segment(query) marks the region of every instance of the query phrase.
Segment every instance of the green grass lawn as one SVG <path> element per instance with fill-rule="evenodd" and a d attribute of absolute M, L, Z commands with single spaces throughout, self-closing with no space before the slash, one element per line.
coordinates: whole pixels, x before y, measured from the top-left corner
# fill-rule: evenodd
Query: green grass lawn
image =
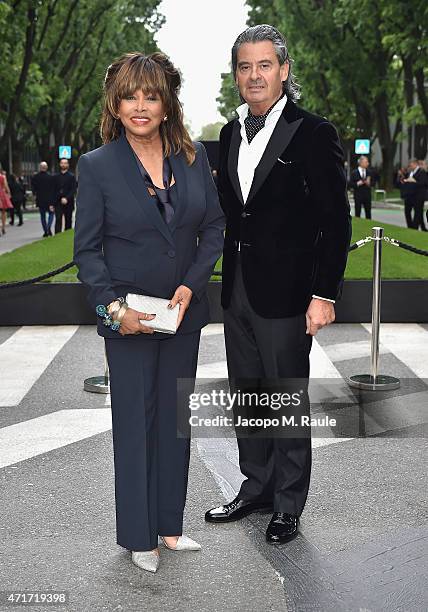
<path fill-rule="evenodd" d="M 0 256 L 0 282 L 9 282 L 31 278 L 60 267 L 72 260 L 73 246 L 73 231 L 68 231 L 46 239 L 42 239 Z M 428 258 L 411 253 L 383 242 L 382 277 L 392 279 L 404 278 L 423 279 L 428 279 Z M 428 251 L 428 234 L 405 228 L 361 218 L 353 220 L 352 242 L 372 234 L 371 228 L 376 225 L 384 227 L 384 234 Z M 372 263 L 373 243 L 370 243 L 349 254 L 348 262 L 345 277 L 349 279 L 367 279 L 372 277 Z M 77 282 L 76 274 L 78 270 L 74 267 L 52 278 L 45 282 Z M 216 270 L 221 270 L 221 259 L 216 266 Z"/>

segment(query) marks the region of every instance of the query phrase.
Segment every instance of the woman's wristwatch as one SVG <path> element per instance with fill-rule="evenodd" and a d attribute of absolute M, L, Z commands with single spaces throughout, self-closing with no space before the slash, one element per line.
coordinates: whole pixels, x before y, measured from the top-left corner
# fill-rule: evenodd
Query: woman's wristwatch
<path fill-rule="evenodd" d="M 99 317 L 103 319 L 103 325 L 110 328 L 113 331 L 118 331 L 120 327 L 123 317 L 128 307 L 124 297 L 118 297 L 112 302 L 106 306 L 102 304 L 96 306 L 96 312 Z"/>

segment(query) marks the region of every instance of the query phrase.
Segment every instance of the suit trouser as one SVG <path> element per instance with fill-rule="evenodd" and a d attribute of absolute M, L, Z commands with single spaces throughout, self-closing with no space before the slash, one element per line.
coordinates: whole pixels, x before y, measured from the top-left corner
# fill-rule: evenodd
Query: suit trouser
<path fill-rule="evenodd" d="M 240 260 L 238 255 L 231 302 L 228 308 L 224 310 L 224 325 L 227 360 L 230 386 L 232 390 L 239 386 L 239 381 L 261 378 L 276 379 L 304 379 L 307 383 L 309 376 L 309 355 L 312 343 L 312 336 L 306 334 L 306 319 L 305 314 L 279 319 L 266 319 L 256 314 L 249 303 L 243 282 Z M 238 494 L 240 498 L 246 500 L 273 501 L 274 511 L 300 515 L 305 505 L 309 487 L 312 455 L 310 433 L 307 437 L 293 438 L 289 437 L 259 438 L 250 435 L 246 437 L 237 437 L 241 473 L 246 477 Z"/>
<path fill-rule="evenodd" d="M 17 202 L 17 203 L 12 200 L 13 206 L 13 207 L 10 211 L 10 219 L 12 226 L 14 223 L 15 217 L 15 213 L 18 217 L 18 221 L 21 226 L 23 222 L 23 215 L 21 207 L 22 206 L 22 202 Z"/>
<path fill-rule="evenodd" d="M 366 199 L 356 197 L 355 200 L 355 216 L 357 217 L 361 217 L 361 214 L 362 206 L 364 207 L 365 215 L 366 219 L 371 219 L 371 201 L 370 197 Z"/>
<path fill-rule="evenodd" d="M 157 339 L 136 335 L 105 339 L 110 375 L 113 444 L 114 452 L 117 544 L 132 551 L 152 550 L 158 546 L 158 535 L 181 535 L 186 496 L 190 450 L 190 437 L 178 437 L 177 432 L 177 378 L 189 379 L 187 392 L 192 392 L 196 370 L 200 331 Z"/>
<path fill-rule="evenodd" d="M 417 203 L 417 199 L 413 196 L 404 199 L 404 207 L 406 223 L 408 228 L 415 228 L 416 213 Z M 412 211 L 415 214 L 412 217 Z"/>
<path fill-rule="evenodd" d="M 426 228 L 423 216 L 424 203 L 424 199 L 420 198 L 416 201 L 416 202 L 414 206 L 415 211 L 414 218 L 414 227 L 415 229 L 419 229 L 419 227 L 423 230 L 427 229 Z"/>
<path fill-rule="evenodd" d="M 62 218 L 64 217 L 65 221 L 65 225 L 64 229 L 67 230 L 72 228 L 72 218 L 74 207 L 73 203 L 69 203 L 65 205 L 59 204 L 55 205 L 55 234 L 62 232 Z"/>

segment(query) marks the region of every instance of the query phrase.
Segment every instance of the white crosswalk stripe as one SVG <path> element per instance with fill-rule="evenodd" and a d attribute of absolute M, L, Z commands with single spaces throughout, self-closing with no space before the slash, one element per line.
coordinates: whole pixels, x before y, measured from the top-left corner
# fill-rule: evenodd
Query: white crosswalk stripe
<path fill-rule="evenodd" d="M 380 346 L 385 347 L 391 352 L 420 378 L 428 378 L 428 331 L 418 324 L 381 324 L 380 331 Z M 371 333 L 371 323 L 362 325 Z"/>
<path fill-rule="evenodd" d="M 55 357 L 77 330 L 78 326 L 30 326 L 22 327 L 0 345 L 0 374 L 1 378 L 0 393 L 0 407 L 18 405 Z"/>
<path fill-rule="evenodd" d="M 111 409 L 71 409 L 69 410 L 61 410 L 39 417 L 5 427 L 0 429 L 0 468 L 13 464 L 109 430 L 111 426 Z"/>
<path fill-rule="evenodd" d="M 370 341 L 362 340 L 362 341 L 338 343 L 336 344 L 324 345 L 323 348 L 329 358 L 333 363 L 370 356 L 371 352 L 371 345 Z M 385 353 L 389 352 L 387 348 L 381 345 L 380 349 L 380 353 Z"/>

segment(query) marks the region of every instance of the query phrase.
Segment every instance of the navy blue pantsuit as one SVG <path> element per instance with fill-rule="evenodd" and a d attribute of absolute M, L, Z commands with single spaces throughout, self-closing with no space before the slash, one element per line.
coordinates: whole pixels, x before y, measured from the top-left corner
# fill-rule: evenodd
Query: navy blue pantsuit
<path fill-rule="evenodd" d="M 157 535 L 178 535 L 182 533 L 183 510 L 185 505 L 190 448 L 190 438 L 177 436 L 177 379 L 195 379 L 200 331 L 190 333 L 150 341 L 141 335 L 124 338 L 105 338 L 110 375 L 115 475 L 117 543 L 130 550 L 151 550 L 157 546 Z"/>
<path fill-rule="evenodd" d="M 93 308 L 100 304 L 105 305 L 129 292 L 170 299 L 179 285 L 185 285 L 193 291 L 191 303 L 177 332 L 172 336 L 160 333 L 121 336 L 98 321 L 98 334 L 104 337 L 110 371 L 115 475 L 117 544 L 134 551 L 156 548 L 158 535 L 180 535 L 186 496 L 190 440 L 177 435 L 177 378 L 193 379 L 196 373 L 200 329 L 210 321 L 206 288 L 214 266 L 222 251 L 224 220 L 204 147 L 195 142 L 196 160 L 189 166 L 183 153 L 171 154 L 169 158 L 176 185 L 174 216 L 167 225 L 147 188 L 124 131 L 118 139 L 81 157 L 79 163 L 79 181 L 75 230 L 74 258 L 79 270 L 78 277 L 88 288 L 88 299 Z M 183 391 L 193 392 L 191 379 Z"/>

